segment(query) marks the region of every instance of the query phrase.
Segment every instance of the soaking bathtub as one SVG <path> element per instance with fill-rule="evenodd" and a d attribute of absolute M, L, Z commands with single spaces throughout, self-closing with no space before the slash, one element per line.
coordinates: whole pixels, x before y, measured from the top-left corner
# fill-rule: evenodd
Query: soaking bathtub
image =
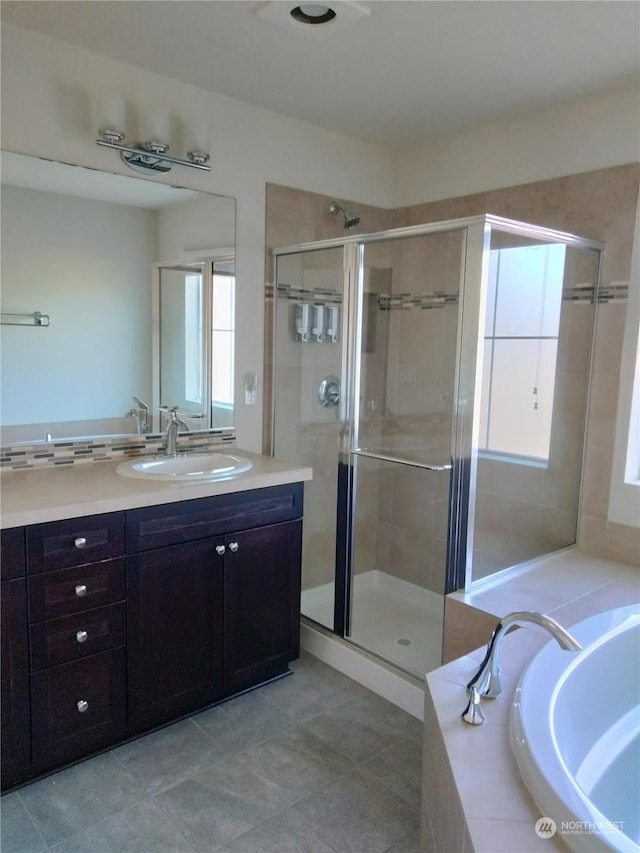
<path fill-rule="evenodd" d="M 553 640 L 537 654 L 522 675 L 516 689 L 510 715 L 510 737 L 521 776 L 544 817 L 550 819 L 539 826 L 542 833 L 557 833 L 571 850 L 593 853 L 610 850 L 626 853 L 640 853 L 640 607 L 636 605 L 598 614 L 572 627 L 569 632 L 584 647 L 580 652 L 562 651 Z"/>

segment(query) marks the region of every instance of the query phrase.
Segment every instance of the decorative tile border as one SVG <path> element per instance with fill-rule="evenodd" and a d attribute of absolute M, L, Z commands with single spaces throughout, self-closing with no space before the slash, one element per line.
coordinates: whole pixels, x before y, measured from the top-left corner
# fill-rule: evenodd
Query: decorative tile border
<path fill-rule="evenodd" d="M 427 310 L 443 308 L 450 305 L 458 305 L 459 301 L 459 293 L 431 292 L 416 294 L 407 293 L 391 294 L 381 294 L 378 298 L 378 306 L 382 311 L 403 310 L 414 308 L 418 308 L 422 310 Z"/>
<path fill-rule="evenodd" d="M 278 298 L 298 302 L 310 302 L 327 305 L 328 304 L 341 305 L 343 301 L 342 291 L 330 288 L 319 288 L 307 289 L 286 284 L 278 284 Z M 271 285 L 271 298 L 273 294 L 273 285 Z M 269 285 L 267 285 L 267 297 L 269 294 Z"/>
<path fill-rule="evenodd" d="M 378 306 L 382 311 L 403 310 L 414 308 L 425 310 L 441 308 L 459 303 L 459 293 L 435 292 L 413 294 L 408 292 L 396 294 L 378 294 Z M 322 304 L 342 304 L 342 294 L 335 290 L 320 288 L 310 290 L 280 283 L 277 288 L 278 298 L 296 302 L 308 302 Z M 628 300 L 629 282 L 611 282 L 601 283 L 597 290 L 597 300 L 599 304 L 618 303 Z M 574 284 L 564 288 L 562 295 L 563 301 L 592 303 L 596 297 L 596 289 L 592 282 Z M 274 287 L 272 283 L 265 283 L 265 295 L 267 300 L 273 300 Z"/>
<path fill-rule="evenodd" d="M 597 289 L 597 300 L 598 304 L 618 303 L 627 301 L 628 297 L 629 286 L 629 282 L 614 282 L 606 283 L 602 282 Z M 590 281 L 589 283 L 580 283 L 572 285 L 563 289 L 562 297 L 563 301 L 578 302 L 593 304 L 596 294 L 596 289 Z"/>
<path fill-rule="evenodd" d="M 459 301 L 459 293 L 431 292 L 416 294 L 407 293 L 393 294 L 379 294 L 377 300 L 380 311 L 403 310 L 414 308 L 427 309 L 442 308 L 448 305 L 457 305 Z M 305 302 L 341 305 L 343 301 L 342 293 L 336 290 L 324 288 L 305 289 L 286 284 L 278 284 L 277 290 L 279 299 L 297 302 Z M 265 294 L 267 299 L 273 299 L 273 284 L 267 283 L 265 287 Z"/>
<path fill-rule="evenodd" d="M 0 469 L 27 470 L 94 462 L 114 461 L 118 459 L 152 455 L 162 453 L 165 446 L 165 434 L 158 433 L 144 436 L 135 436 L 113 439 L 102 438 L 31 443 L 0 447 Z M 235 430 L 231 428 L 214 430 L 208 432 L 180 433 L 178 439 L 178 451 L 183 452 L 204 451 L 234 444 L 236 439 Z"/>
<path fill-rule="evenodd" d="M 611 282 L 607 284 L 602 283 L 598 290 L 598 303 L 612 303 L 627 302 L 629 291 L 629 282 Z"/>

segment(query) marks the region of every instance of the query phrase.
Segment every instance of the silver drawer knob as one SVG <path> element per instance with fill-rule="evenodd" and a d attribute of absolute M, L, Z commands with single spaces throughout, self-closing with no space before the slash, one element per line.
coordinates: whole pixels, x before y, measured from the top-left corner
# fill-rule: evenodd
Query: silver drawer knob
<path fill-rule="evenodd" d="M 78 643 L 83 643 L 87 641 L 88 637 L 88 633 L 84 630 L 79 630 L 76 634 L 76 639 Z"/>
<path fill-rule="evenodd" d="M 85 547 L 87 543 L 87 541 L 85 537 L 77 537 L 74 542 L 76 548 L 81 549 Z"/>
<path fill-rule="evenodd" d="M 223 545 L 217 545 L 215 550 L 218 555 L 224 555 L 226 550 L 225 546 Z"/>
<path fill-rule="evenodd" d="M 76 596 L 81 597 L 85 596 L 85 595 L 87 591 L 87 586 L 83 584 L 80 584 L 75 586 L 75 594 Z"/>
<path fill-rule="evenodd" d="M 229 549 L 233 552 L 237 552 L 239 548 L 239 544 L 236 542 L 231 542 L 229 545 Z"/>
<path fill-rule="evenodd" d="M 84 713 L 88 710 L 89 706 L 89 703 L 85 700 L 82 699 L 77 702 L 77 709 L 79 713 Z"/>

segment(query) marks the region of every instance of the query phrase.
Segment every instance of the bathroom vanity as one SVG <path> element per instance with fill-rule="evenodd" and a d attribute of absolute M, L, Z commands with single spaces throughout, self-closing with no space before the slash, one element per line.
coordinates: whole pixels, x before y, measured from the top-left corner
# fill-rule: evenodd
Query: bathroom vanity
<path fill-rule="evenodd" d="M 299 655 L 301 538 L 304 482 L 312 472 L 253 455 L 254 469 L 234 479 L 182 487 L 173 483 L 149 484 L 118 477 L 114 463 L 69 466 L 77 470 L 33 471 L 3 475 L 2 586 L 2 783 L 4 790 L 288 673 L 288 663 Z M 33 517 L 51 520 L 14 524 Z M 76 500 L 69 504 L 72 487 Z"/>

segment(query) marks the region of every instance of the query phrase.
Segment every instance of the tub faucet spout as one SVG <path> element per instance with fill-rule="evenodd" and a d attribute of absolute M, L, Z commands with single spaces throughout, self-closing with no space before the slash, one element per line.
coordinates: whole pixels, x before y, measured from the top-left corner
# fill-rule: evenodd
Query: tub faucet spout
<path fill-rule="evenodd" d="M 485 718 L 479 706 L 481 697 L 492 699 L 500 695 L 501 687 L 499 675 L 498 654 L 502 638 L 509 627 L 518 622 L 529 622 L 546 629 L 564 650 L 579 651 L 583 648 L 560 624 L 550 617 L 536 612 L 516 611 L 502 618 L 496 626 L 491 636 L 485 656 L 477 672 L 468 684 L 467 689 L 470 695 L 470 700 L 462 715 L 463 720 L 472 725 L 481 725 Z"/>

